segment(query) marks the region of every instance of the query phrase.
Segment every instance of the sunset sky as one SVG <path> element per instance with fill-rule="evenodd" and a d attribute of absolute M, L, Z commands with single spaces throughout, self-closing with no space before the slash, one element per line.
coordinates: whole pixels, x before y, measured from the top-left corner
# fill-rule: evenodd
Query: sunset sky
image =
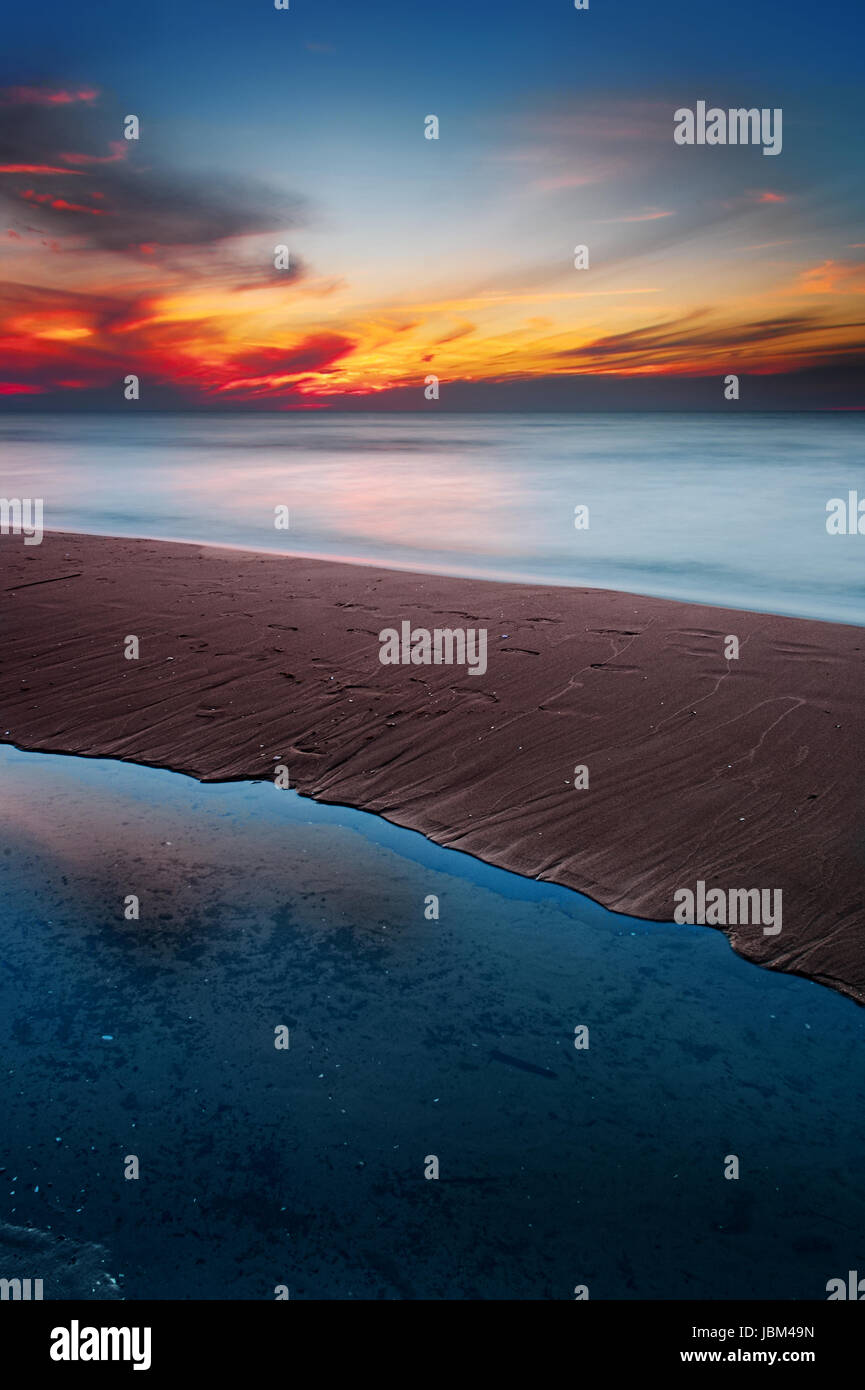
<path fill-rule="evenodd" d="M 424 409 L 424 378 L 441 378 L 441 409 L 662 403 L 668 407 L 717 402 L 716 379 L 730 372 L 771 380 L 771 405 L 862 406 L 865 273 L 862 94 L 864 19 L 854 0 L 673 5 L 669 0 L 593 0 L 583 13 L 568 0 L 439 0 L 294 0 L 284 13 L 267 0 L 150 0 L 146 6 L 47 2 L 8 13 L 0 69 L 0 391 L 5 406 L 122 408 L 123 377 L 139 374 L 143 406 Z M 783 152 L 767 158 L 759 147 L 679 147 L 673 141 L 673 112 L 702 100 L 714 106 L 783 108 Z M 123 117 L 140 117 L 140 140 L 123 139 Z M 274 270 L 274 247 L 289 246 L 291 269 Z M 590 269 L 574 269 L 574 246 L 589 246 Z M 424 117 L 440 120 L 439 141 L 424 139 Z"/>

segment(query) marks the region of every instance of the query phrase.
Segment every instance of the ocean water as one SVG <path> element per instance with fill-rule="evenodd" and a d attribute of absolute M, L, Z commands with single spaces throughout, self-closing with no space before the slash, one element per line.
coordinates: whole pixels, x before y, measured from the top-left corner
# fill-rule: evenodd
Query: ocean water
<path fill-rule="evenodd" d="M 46 1298 L 272 1299 L 279 1284 L 295 1299 L 568 1299 L 584 1284 L 593 1298 L 824 1299 L 827 1280 L 864 1266 L 865 1011 L 816 983 L 764 971 L 737 958 L 719 932 L 618 917 L 577 894 L 498 870 L 361 812 L 313 803 L 263 783 L 204 785 L 171 772 L 123 764 L 0 749 L 0 1276 L 44 1278 Z M 140 920 L 124 919 L 127 895 L 139 896 Z M 589 1049 L 574 1049 L 576 1026 L 589 1027 Z M 289 1028 L 288 1050 L 273 1047 L 276 1027 Z M 724 1179 L 729 1155 L 739 1157 L 740 1178 Z M 439 920 L 424 916 L 429 894 L 439 897 Z M 440 1177 L 423 1176 L 435 1155 Z M 140 1176 L 124 1177 L 134 1156 Z"/>
<path fill-rule="evenodd" d="M 609 588 L 720 605 L 865 624 L 865 536 L 830 536 L 826 530 L 826 503 L 857 488 L 865 498 L 862 421 L 856 414 L 784 414 L 646 415 L 365 415 L 253 414 L 225 416 L 136 415 L 130 412 L 108 416 L 0 416 L 0 496 L 44 498 L 46 527 L 125 536 L 148 536 L 335 557 L 450 574 Z M 575 530 L 574 508 L 589 506 L 589 529 Z M 276 506 L 289 508 L 289 530 L 274 527 Z"/>

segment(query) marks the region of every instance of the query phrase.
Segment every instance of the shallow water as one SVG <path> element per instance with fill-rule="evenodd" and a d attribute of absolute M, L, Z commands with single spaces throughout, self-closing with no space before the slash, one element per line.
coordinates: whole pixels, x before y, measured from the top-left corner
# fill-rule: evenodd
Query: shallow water
<path fill-rule="evenodd" d="M 746 964 L 709 928 L 644 923 L 610 913 L 577 894 L 496 869 L 362 812 L 318 804 L 265 784 L 205 785 L 159 769 L 20 752 L 0 747 L 0 1056 L 0 1276 L 46 1278 L 45 1296 L 270 1299 L 280 1283 L 297 1299 L 570 1299 L 579 1283 L 595 1298 L 824 1298 L 826 1281 L 862 1265 L 865 1011 L 823 987 Z M 124 921 L 123 900 L 138 894 L 142 919 Z M 440 896 L 440 920 L 424 918 L 426 895 Z M 738 1155 L 741 1178 L 724 1180 L 725 1158 Z M 288 1051 L 273 1048 L 277 1025 L 291 1029 Z M 574 1028 L 589 1026 L 589 1050 L 574 1049 Z M 124 1179 L 126 1156 L 139 1157 L 140 1178 Z M 424 1179 L 427 1156 L 439 1157 L 440 1179 Z"/>
<path fill-rule="evenodd" d="M 865 536 L 828 536 L 826 502 L 854 490 L 865 498 L 862 420 L 855 415 L 740 414 L 711 415 L 269 415 L 217 416 L 0 416 L 0 496 L 44 498 L 46 528 L 196 541 L 352 559 L 444 573 L 607 588 L 852 623 L 865 623 Z M 574 530 L 576 505 L 589 506 L 589 529 Z M 290 530 L 274 529 L 276 506 L 289 508 Z"/>

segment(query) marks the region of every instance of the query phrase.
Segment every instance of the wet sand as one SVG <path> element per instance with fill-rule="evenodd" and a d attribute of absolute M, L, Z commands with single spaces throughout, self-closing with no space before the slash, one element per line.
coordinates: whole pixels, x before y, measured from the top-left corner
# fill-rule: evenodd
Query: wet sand
<path fill-rule="evenodd" d="M 783 929 L 767 936 L 759 924 L 726 929 L 736 951 L 760 964 L 818 979 L 865 1003 L 865 942 L 863 777 L 863 629 L 596 590 L 515 585 L 172 543 L 48 533 L 41 546 L 25 547 L 20 537 L 0 538 L 0 588 L 3 598 L 0 740 L 28 749 L 117 758 L 187 772 L 204 781 L 272 778 L 275 763 L 287 764 L 292 786 L 319 800 L 359 806 L 507 869 L 575 888 L 614 910 L 657 921 L 673 920 L 675 890 L 697 886 L 783 890 Z M 382 666 L 378 633 L 405 620 L 420 628 L 487 628 L 488 668 L 482 677 L 457 666 Z M 133 633 L 141 642 L 138 661 L 124 660 L 124 639 Z M 589 788 L 574 789 L 575 765 L 589 768 Z M 739 638 L 740 659 L 724 659 L 727 635 Z"/>

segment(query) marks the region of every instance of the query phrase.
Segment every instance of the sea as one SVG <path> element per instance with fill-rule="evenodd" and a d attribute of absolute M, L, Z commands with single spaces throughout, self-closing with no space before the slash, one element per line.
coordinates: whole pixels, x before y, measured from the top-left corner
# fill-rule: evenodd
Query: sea
<path fill-rule="evenodd" d="M 6 497 L 42 497 L 46 529 L 191 541 L 309 555 L 412 570 L 545 584 L 587 586 L 855 624 L 865 624 L 865 536 L 827 532 L 827 504 L 856 490 L 865 504 L 865 433 L 858 413 L 770 414 L 492 415 L 253 413 L 212 416 L 140 414 L 130 411 L 111 415 L 0 415 L 0 481 Z"/>

